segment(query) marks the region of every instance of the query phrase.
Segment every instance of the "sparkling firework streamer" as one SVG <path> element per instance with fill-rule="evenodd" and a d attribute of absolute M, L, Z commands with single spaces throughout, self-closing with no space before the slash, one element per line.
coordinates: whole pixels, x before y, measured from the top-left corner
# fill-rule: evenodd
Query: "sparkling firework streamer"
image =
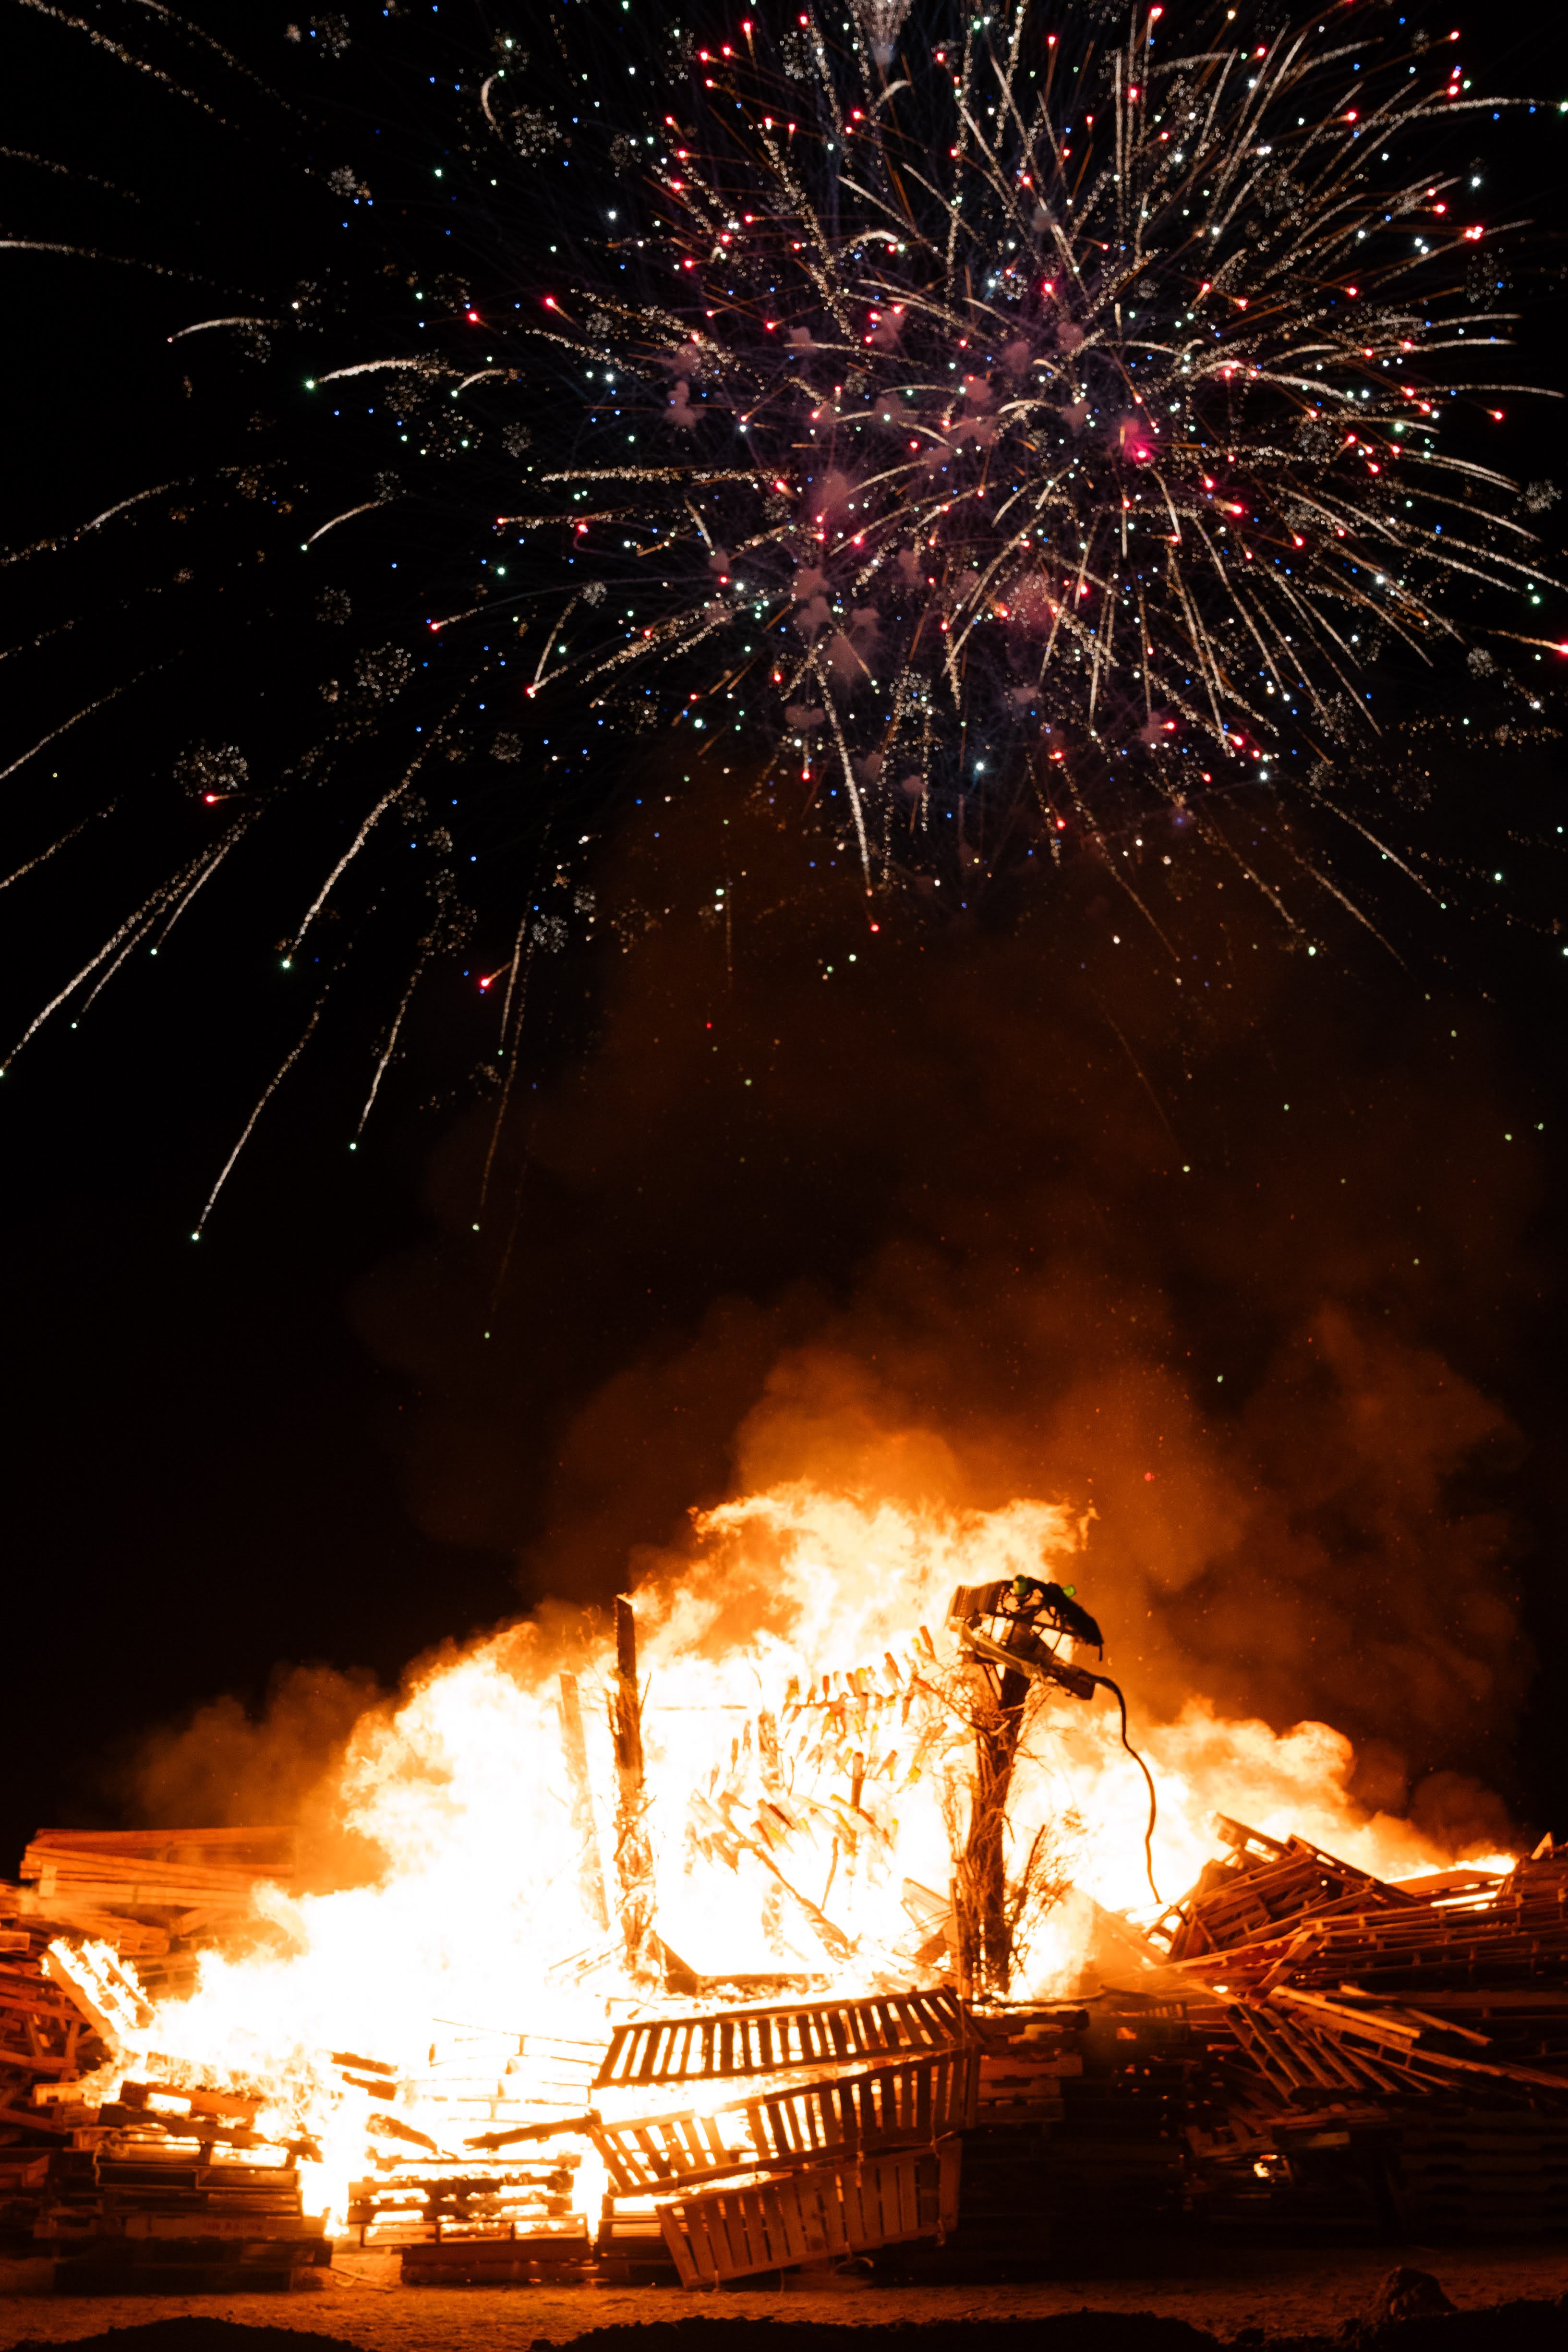
<path fill-rule="evenodd" d="M 263 452 L 123 496 L 22 552 L 116 566 L 149 519 L 276 528 L 268 594 L 232 593 L 234 666 L 304 674 L 307 614 L 350 640 L 317 725 L 297 690 L 278 748 L 195 792 L 204 745 L 180 769 L 197 805 L 239 804 L 210 858 L 193 845 L 48 1009 L 187 900 L 257 818 L 331 805 L 334 839 L 301 824 L 298 900 L 278 952 L 303 971 L 344 899 L 406 909 L 410 849 L 420 881 L 369 1099 L 399 1049 L 413 987 L 481 929 L 506 940 L 502 1060 L 515 1054 L 518 962 L 570 929 L 531 896 L 542 842 L 587 844 L 624 787 L 628 741 L 850 845 L 867 892 L 896 905 L 913 883 L 975 894 L 995 877 L 1189 832 L 1224 848 L 1292 927 L 1308 922 L 1287 876 L 1364 916 L 1335 861 L 1333 832 L 1431 888 L 1354 780 L 1383 754 L 1373 663 L 1389 653 L 1440 679 L 1468 653 L 1470 675 L 1536 713 L 1549 578 L 1535 524 L 1552 488 L 1521 489 L 1485 459 L 1485 436 L 1528 388 L 1508 381 L 1505 240 L 1469 150 L 1505 107 L 1471 90 L 1458 47 L 1374 5 L 1284 23 L 1275 9 L 875 1 L 737 16 L 711 38 L 591 4 L 534 33 L 420 33 L 384 144 L 357 165 L 318 160 L 343 123 L 300 88 L 267 99 L 251 65 L 159 10 L 162 64 L 119 32 L 19 0 L 215 123 L 240 114 L 340 223 L 353 257 L 286 286 L 217 280 L 209 253 L 112 251 L 112 263 L 202 290 L 165 334 L 183 366 L 222 351 L 289 383 Z M 314 68 L 358 72 L 347 18 L 289 27 Z M 130 666 L 39 734 L 51 740 L 131 689 Z M 486 752 L 500 766 L 447 794 L 445 766 Z M 105 245 L 16 237 L 99 267 Z M 1279 852 L 1263 859 L 1237 837 L 1240 804 Z M 1312 821 L 1270 827 L 1295 801 Z"/>

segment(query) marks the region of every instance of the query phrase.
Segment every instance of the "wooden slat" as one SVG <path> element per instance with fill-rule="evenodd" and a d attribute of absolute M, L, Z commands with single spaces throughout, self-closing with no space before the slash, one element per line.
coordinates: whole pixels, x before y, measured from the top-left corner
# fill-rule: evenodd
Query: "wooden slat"
<path fill-rule="evenodd" d="M 167 1857 L 175 1853 L 266 1873 L 292 1867 L 296 1840 L 292 1827 L 277 1826 L 259 1828 L 212 1828 L 109 1832 L 53 1828 L 38 1829 L 31 1841 L 31 1848 L 81 1854 Z"/>

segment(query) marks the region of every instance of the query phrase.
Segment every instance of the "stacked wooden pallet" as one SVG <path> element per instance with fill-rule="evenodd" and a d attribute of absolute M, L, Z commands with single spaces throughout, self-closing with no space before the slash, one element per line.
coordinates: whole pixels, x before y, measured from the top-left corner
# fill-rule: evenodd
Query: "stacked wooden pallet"
<path fill-rule="evenodd" d="M 1061 2120 L 1064 2114 L 1063 2087 L 1066 2081 L 1082 2076 L 1084 2063 L 1076 2039 L 1089 2022 L 1088 2010 L 1061 2008 L 1029 2011 L 1015 2010 L 975 2020 L 981 2044 L 976 2123 L 982 2128 L 1028 2127 Z"/>
<path fill-rule="evenodd" d="M 0 1887 L 0 1930 L 98 1937 L 137 1963 L 144 1983 L 154 1990 L 184 1990 L 191 1972 L 190 1955 L 258 1925 L 255 1895 L 263 1884 L 290 1887 L 295 1868 L 295 1841 L 292 1830 L 207 1828 L 183 1831 L 89 1832 L 53 1829 L 38 1830 L 22 1857 L 19 1886 Z"/>
<path fill-rule="evenodd" d="M 1163 1981 L 1210 1991 L 1206 2034 L 1223 2095 L 1215 2110 L 1188 2123 L 1188 2144 L 1219 2203 L 1301 2225 L 1312 2200 L 1343 2236 L 1349 2199 L 1367 2226 L 1455 2233 L 1568 2229 L 1568 1847 L 1546 1843 L 1509 1874 L 1445 1872 L 1425 1885 L 1388 1886 L 1299 1841 L 1271 1841 L 1234 1822 L 1221 1822 L 1231 1859 L 1214 1865 L 1150 1939 L 1164 1962 Z"/>
<path fill-rule="evenodd" d="M 315 2150 L 270 2140 L 252 2128 L 258 2102 L 226 2094 L 194 2094 L 151 2084 L 126 2083 L 113 2104 L 90 2105 L 60 2084 L 0 2158 L 0 2177 L 13 2191 L 5 2210 L 11 2250 L 55 2257 L 57 2285 L 72 2293 L 176 2292 L 287 2286 L 299 2269 L 329 2261 L 322 2216 L 305 2213 L 298 2158 Z"/>
<path fill-rule="evenodd" d="M 347 2227 L 365 2249 L 401 2252 L 404 2280 L 411 2284 L 523 2284 L 582 2276 L 593 2254 L 591 2225 L 576 2193 L 582 2152 L 546 2145 L 559 2135 L 557 2122 L 539 2120 L 539 2091 L 559 2101 L 558 2117 L 582 2108 L 605 2046 L 483 2027 L 439 2027 L 423 2068 L 413 2074 L 352 2053 L 332 2053 L 346 2084 L 372 2096 L 365 2124 L 373 2166 L 350 2186 Z"/>
<path fill-rule="evenodd" d="M 109 2053 L 93 2022 L 62 1988 L 44 1973 L 42 1938 L 17 1938 L 22 1947 L 0 1958 L 0 2127 L 28 2124 L 37 2084 L 69 2084 L 101 2063 Z"/>
<path fill-rule="evenodd" d="M 1148 1931 L 1149 1940 L 1172 1964 L 1197 1964 L 1212 1954 L 1232 1955 L 1268 1944 L 1304 1921 L 1321 1922 L 1343 1912 L 1419 1907 L 1419 1899 L 1328 1854 L 1300 1837 L 1279 1841 L 1220 1815 L 1214 1825 L 1230 1850 L 1230 1858 L 1208 1864 L 1194 1888 Z"/>
<path fill-rule="evenodd" d="M 1385 1885 L 1293 1840 L 1283 1845 L 1228 1822 L 1220 1823 L 1235 1858 L 1207 1873 L 1183 1909 L 1155 1931 L 1168 1977 L 1205 1986 L 1221 2001 L 1231 2038 L 1282 2107 L 1319 2107 L 1336 2099 L 1402 2102 L 1446 2093 L 1536 2105 L 1568 2103 L 1568 1847 L 1544 1846 L 1504 1878 L 1448 1874 L 1431 1893 Z M 1305 1897 L 1314 1882 L 1325 1898 L 1317 1909 Z"/>
<path fill-rule="evenodd" d="M 589 2127 L 618 2200 L 653 2198 L 664 2242 L 683 2283 L 709 2284 L 939 2234 L 956 2218 L 959 2134 L 975 2125 L 981 2055 L 965 2008 L 951 1992 L 913 1992 L 860 2000 L 800 2002 L 624 2028 L 613 2038 L 594 2086 L 598 2107 Z M 661 2090 L 684 2094 L 680 2108 L 612 2114 L 612 2100 L 649 2102 Z M 739 2095 L 691 2104 L 693 2088 L 731 2084 L 750 2076 L 756 2087 Z"/>
<path fill-rule="evenodd" d="M 392 2251 L 486 2231 L 514 2246 L 539 2239 L 541 2259 L 550 2260 L 559 2240 L 574 2234 L 564 2226 L 573 2217 L 575 2177 L 582 2159 L 580 2151 L 549 2154 L 531 2163 L 471 2152 L 456 2158 L 407 2147 L 381 2156 L 376 2171 L 351 2183 L 346 2220 L 366 2250 Z"/>
<path fill-rule="evenodd" d="M 111 2105 L 89 2095 L 84 2079 L 110 2064 L 126 2030 L 147 2021 L 139 1989 L 98 1939 L 68 1938 L 59 1914 L 76 1910 L 76 1897 L 56 1882 L 40 1896 L 41 1872 L 12 1907 L 0 1961 L 0 2249 L 11 2256 L 53 2257 L 58 2284 L 78 2292 L 187 2291 L 240 2284 L 251 2288 L 287 2285 L 302 2266 L 329 2260 L 322 2217 L 305 2214 L 298 2165 L 303 2146 L 285 2147 L 256 2133 L 256 2099 L 128 2080 Z M 96 1898 L 79 1910 L 96 1927 L 110 1919 L 120 1948 L 135 1948 L 145 1924 L 98 1910 Z"/>
<path fill-rule="evenodd" d="M 442 2080 L 444 2108 L 422 2096 L 417 2111 L 426 2122 L 444 2126 L 446 2145 L 409 2125 L 392 2103 L 395 2085 L 387 2084 L 388 2105 L 372 2110 L 366 2126 L 375 2143 L 374 2170 L 350 2184 L 347 2226 L 367 2250 L 400 2252 L 404 2284 L 445 2285 L 560 2284 L 585 2279 L 594 2256 L 593 2235 L 576 2192 L 582 2151 L 544 2147 L 555 2126 L 522 2121 L 525 2110 L 507 2095 L 507 2079 L 469 2074 L 454 2082 L 449 2069 Z M 458 2127 L 479 2118 L 496 2126 L 476 2144 L 456 2147 Z M 345 2079 L 373 2089 L 363 2059 L 345 2065 Z"/>

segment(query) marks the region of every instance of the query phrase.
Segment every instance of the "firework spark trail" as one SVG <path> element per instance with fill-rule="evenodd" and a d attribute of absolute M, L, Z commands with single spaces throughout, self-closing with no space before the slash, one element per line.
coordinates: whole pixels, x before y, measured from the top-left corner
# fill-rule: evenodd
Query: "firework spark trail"
<path fill-rule="evenodd" d="M 21 163 L 60 177 L 74 180 L 103 189 L 120 202 L 140 205 L 141 200 L 133 191 L 72 165 L 24 150 L 0 144 L 0 157 Z"/>
<path fill-rule="evenodd" d="M 67 242 L 16 237 L 0 237 L 0 251 L 47 253 L 60 257 L 102 262 L 117 267 L 146 271 L 152 275 L 193 284 L 201 282 L 195 274 L 138 257 L 120 255 Z"/>
<path fill-rule="evenodd" d="M 312 383 L 325 383 L 362 375 L 387 372 L 406 371 L 421 373 L 437 374 L 444 372 L 438 362 L 423 357 L 385 357 L 384 358 L 357 362 L 327 372 L 318 378 L 312 380 Z"/>
<path fill-rule="evenodd" d="M 397 781 L 383 793 L 365 816 L 352 841 L 330 869 L 288 944 L 285 965 L 298 953 L 306 937 L 337 885 L 361 853 L 375 828 L 386 814 L 404 800 L 416 774 L 437 747 L 435 739 L 423 745 Z"/>
<path fill-rule="evenodd" d="M 155 82 L 173 96 L 230 130 L 234 128 L 206 100 L 159 68 L 149 58 L 101 32 L 97 26 L 43 0 L 13 0 L 13 5 L 69 30 L 124 67 Z M 270 101 L 281 103 L 272 85 L 250 68 L 234 51 L 187 18 L 152 0 L 130 0 L 130 5 L 195 47 L 204 49 Z"/>
<path fill-rule="evenodd" d="M 314 530 L 302 544 L 308 548 L 340 524 L 384 506 L 388 502 L 379 498 L 363 502 L 335 516 Z"/>
<path fill-rule="evenodd" d="M 274 318 L 241 314 L 199 320 L 176 331 L 168 336 L 167 341 L 172 344 L 193 335 L 214 329 L 243 326 L 265 328 L 277 326 L 279 322 Z"/>
<path fill-rule="evenodd" d="M 6 889 L 46 864 L 93 824 L 106 821 L 113 813 L 118 803 L 110 803 L 101 809 L 90 812 L 43 849 L 0 878 L 0 890 Z"/>
<path fill-rule="evenodd" d="M 204 874 L 210 865 L 220 861 L 239 836 L 237 828 L 214 846 L 206 846 L 176 875 L 155 888 L 61 989 L 35 1014 L 1 1068 L 8 1066 L 57 1011 L 64 1007 L 78 988 L 111 958 L 117 957 L 126 941 L 141 938 L 164 909 L 176 901 L 193 880 Z"/>
<path fill-rule="evenodd" d="M 145 58 L 82 19 L 47 4 L 47 0 L 15 0 L 15 4 L 33 14 L 50 20 L 73 32 L 124 67 L 148 78 L 201 112 L 221 121 L 212 107 L 201 96 L 172 79 Z"/>
<path fill-rule="evenodd" d="M 172 490 L 181 490 L 190 487 L 189 481 L 170 480 L 128 495 L 86 522 L 64 532 L 57 533 L 0 555 L 0 568 L 25 562 L 35 556 L 73 544 L 92 534 L 121 514 Z"/>
<path fill-rule="evenodd" d="M 0 782 L 5 782 L 51 744 L 58 741 L 76 727 L 116 701 L 150 673 L 143 671 L 121 685 L 98 697 L 90 703 L 84 706 L 19 754 L 0 773 Z M 10 877 L 19 879 L 19 873 Z"/>
<path fill-rule="evenodd" d="M 311 1012 L 304 1030 L 257 1100 L 221 1170 L 198 1218 L 192 1238 L 199 1239 L 210 1219 L 216 1202 L 267 1105 L 294 1067 L 319 1024 L 325 1009 L 326 992 L 324 989 Z"/>
<path fill-rule="evenodd" d="M 402 999 L 377 1061 L 371 1084 L 355 1131 L 356 1139 L 363 1133 L 384 1077 L 393 1057 L 403 1021 L 429 960 L 430 947 L 426 945 L 416 961 L 406 982 Z"/>
<path fill-rule="evenodd" d="M 477 1209 L 483 1214 L 519 1065 L 523 1021 L 531 961 L 537 942 L 537 929 L 525 919 L 519 929 L 509 972 L 501 1028 L 501 1050 L 505 1066 L 503 1081 L 497 1102 L 478 1190 Z M 517 1026 L 508 1028 L 514 1002 L 517 1007 Z"/>

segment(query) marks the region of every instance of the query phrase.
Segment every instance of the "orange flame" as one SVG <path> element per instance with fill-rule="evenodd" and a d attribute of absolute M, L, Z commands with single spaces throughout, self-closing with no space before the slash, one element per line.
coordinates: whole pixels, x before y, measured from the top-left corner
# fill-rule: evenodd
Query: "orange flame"
<path fill-rule="evenodd" d="M 596 1883 L 614 1913 L 618 1792 L 610 1723 L 615 1651 L 603 1624 L 554 1608 L 424 1669 L 393 1714 L 367 1713 L 353 1734 L 336 1791 L 339 1816 L 385 1857 L 376 1882 L 317 1895 L 261 1889 L 254 1950 L 204 1953 L 192 1997 L 155 2004 L 145 2025 L 118 2019 L 119 2074 L 146 2069 L 164 2082 L 262 2089 L 262 2127 L 308 2135 L 320 2151 L 317 2200 L 340 2214 L 348 2179 L 366 2169 L 372 2110 L 389 2112 L 448 2154 L 500 2119 L 541 2120 L 581 2111 L 610 2021 L 657 2008 L 662 1996 L 631 1979 L 619 1931 L 596 1913 Z M 989 1511 L 916 1507 L 837 1494 L 799 1481 L 726 1505 L 697 1518 L 698 1559 L 638 1592 L 642 1729 L 658 1937 L 703 1977 L 789 1974 L 849 1992 L 936 1980 L 929 1921 L 953 1881 L 953 1821 L 973 1746 L 960 1704 L 964 1663 L 945 1615 L 955 1587 L 1039 1572 L 1070 1574 L 1088 1527 L 1066 1507 L 1026 1498 Z M 1197 1696 L 1172 1721 L 1142 1717 L 1132 1689 L 1132 1728 L 1160 1791 L 1153 1863 L 1165 1895 L 1182 1893 L 1215 1850 L 1210 1817 L 1221 1811 L 1279 1837 L 1296 1832 L 1385 1876 L 1444 1863 L 1407 1823 L 1360 1810 L 1347 1795 L 1352 1744 L 1327 1725 L 1223 1721 Z M 1050 1912 L 1022 1963 L 1020 1990 L 1049 1994 L 1082 1980 L 1095 1905 L 1147 1915 L 1145 1783 L 1118 1740 L 1114 1706 L 1051 1693 L 1021 1748 L 1009 1810 L 1016 1854 L 1044 1827 L 1068 1897 Z M 562 1672 L 578 1677 L 592 1836 L 563 1748 Z M 348 2085 L 330 2053 L 367 2053 L 396 2072 L 390 2096 Z"/>

